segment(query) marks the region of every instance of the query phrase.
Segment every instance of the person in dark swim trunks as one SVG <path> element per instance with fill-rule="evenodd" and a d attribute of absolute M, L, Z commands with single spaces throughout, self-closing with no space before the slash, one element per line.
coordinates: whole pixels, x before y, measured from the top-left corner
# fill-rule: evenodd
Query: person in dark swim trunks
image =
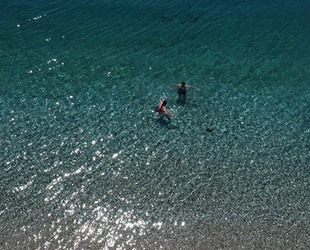
<path fill-rule="evenodd" d="M 200 90 L 199 88 L 196 88 L 192 86 L 186 85 L 185 82 L 180 83 L 182 84 L 176 84 L 168 86 L 167 86 L 168 88 L 173 87 L 179 87 L 177 92 L 179 96 L 179 98 L 182 98 L 184 103 L 185 103 L 186 97 L 186 88 L 191 88 L 197 91 L 201 91 Z"/>
<path fill-rule="evenodd" d="M 167 104 L 167 100 L 161 101 L 161 99 L 159 99 L 160 104 L 155 108 L 155 110 L 158 114 L 159 113 L 167 115 L 171 115 L 174 116 L 174 114 L 167 111 L 166 107 L 164 106 Z"/>

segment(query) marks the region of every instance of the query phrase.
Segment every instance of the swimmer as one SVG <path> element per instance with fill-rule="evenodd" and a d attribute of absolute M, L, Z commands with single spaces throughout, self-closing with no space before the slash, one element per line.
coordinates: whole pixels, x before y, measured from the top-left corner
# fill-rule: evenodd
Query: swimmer
<path fill-rule="evenodd" d="M 167 86 L 168 88 L 173 87 L 179 87 L 178 92 L 179 95 L 186 95 L 186 88 L 191 88 L 197 91 L 201 91 L 200 90 L 199 88 L 192 87 L 194 86 L 185 85 L 185 82 L 180 83 L 182 84 L 176 84 L 168 86 Z"/>
<path fill-rule="evenodd" d="M 155 108 L 155 111 L 158 113 L 162 113 L 162 114 L 174 116 L 174 114 L 167 111 L 166 107 L 164 106 L 167 104 L 167 100 L 161 101 L 161 99 L 159 99 L 160 104 Z"/>
<path fill-rule="evenodd" d="M 168 86 L 167 86 L 168 88 L 173 87 L 179 87 L 177 92 L 179 96 L 179 99 L 183 98 L 181 99 L 184 99 L 180 101 L 183 101 L 185 104 L 186 98 L 186 88 L 191 88 L 197 91 L 201 91 L 200 90 L 199 88 L 192 87 L 194 86 L 185 85 L 185 82 L 180 83 L 182 84 L 176 84 Z"/>

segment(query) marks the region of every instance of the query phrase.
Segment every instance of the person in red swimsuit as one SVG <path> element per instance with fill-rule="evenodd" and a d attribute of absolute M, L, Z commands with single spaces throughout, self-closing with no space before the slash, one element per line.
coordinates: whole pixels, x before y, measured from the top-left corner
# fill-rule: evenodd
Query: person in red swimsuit
<path fill-rule="evenodd" d="M 167 111 L 166 107 L 164 106 L 167 104 L 167 100 L 161 101 L 161 99 L 159 99 L 160 104 L 155 108 L 155 111 L 158 113 L 162 113 L 162 114 L 174 116 L 174 114 Z"/>

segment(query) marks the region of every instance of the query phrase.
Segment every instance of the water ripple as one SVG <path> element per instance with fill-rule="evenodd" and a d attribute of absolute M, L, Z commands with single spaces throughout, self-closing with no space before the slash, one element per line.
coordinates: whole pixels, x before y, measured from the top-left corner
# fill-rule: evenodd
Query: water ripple
<path fill-rule="evenodd" d="M 0 245 L 5 249 L 206 249 L 256 248 L 261 249 L 301 249 L 308 245 L 309 205 L 309 118 L 308 58 L 306 54 L 309 39 L 306 12 L 294 7 L 277 2 L 265 4 L 240 1 L 234 3 L 222 1 L 171 2 L 165 1 L 91 1 L 63 2 L 59 1 L 27 3 L 21 1 L 10 4 L 1 9 L 0 23 L 5 38 L 1 39 L 0 132 L 0 228 Z M 167 85 L 175 84 L 182 80 L 202 90 L 198 92 L 189 89 L 186 103 L 181 103 L 175 89 L 167 89 Z M 169 120 L 154 112 L 160 95 L 168 99 L 167 108 L 177 115 Z"/>

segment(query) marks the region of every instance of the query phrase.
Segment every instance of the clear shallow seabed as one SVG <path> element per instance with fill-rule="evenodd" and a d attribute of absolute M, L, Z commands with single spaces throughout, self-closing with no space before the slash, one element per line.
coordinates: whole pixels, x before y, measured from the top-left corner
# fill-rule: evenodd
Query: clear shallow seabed
<path fill-rule="evenodd" d="M 61 1 L 29 3 L 24 1 L 1 3 L 0 11 L 0 249 L 308 249 L 310 245 L 310 69 L 310 4 L 305 1 L 274 1 L 270 3 L 257 3 L 253 1 L 198 1 L 186 3 L 182 1 Z M 179 103 L 176 90 L 165 87 L 182 81 L 199 88 L 200 92 L 189 90 L 186 104 Z M 168 98 L 168 109 L 176 114 L 170 121 L 160 118 L 154 111 L 160 96 Z M 215 129 L 211 132 L 205 131 L 208 124 Z"/>

